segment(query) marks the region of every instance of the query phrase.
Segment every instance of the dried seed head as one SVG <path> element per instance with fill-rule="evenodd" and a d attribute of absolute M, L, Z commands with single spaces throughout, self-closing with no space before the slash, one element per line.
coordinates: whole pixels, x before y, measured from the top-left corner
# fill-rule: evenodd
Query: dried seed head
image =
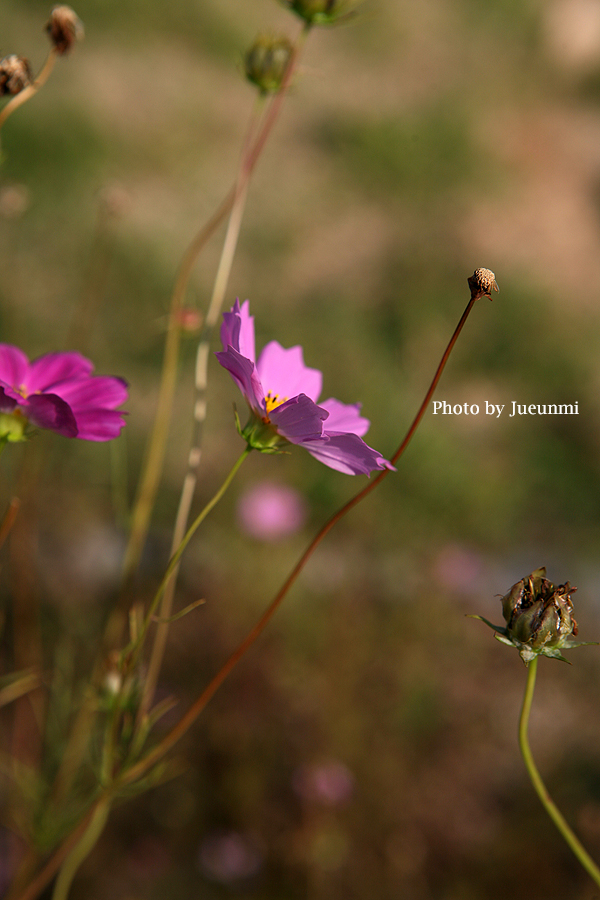
<path fill-rule="evenodd" d="M 61 5 L 53 7 L 49 20 L 46 25 L 46 30 L 52 43 L 59 55 L 62 55 L 68 52 L 76 41 L 82 39 L 84 35 L 84 30 L 82 22 L 71 8 L 65 5 Z"/>
<path fill-rule="evenodd" d="M 245 74 L 249 81 L 256 85 L 263 94 L 277 92 L 280 88 L 293 54 L 293 46 L 287 37 L 272 37 L 263 35 L 258 37 L 246 53 L 244 61 Z"/>
<path fill-rule="evenodd" d="M 486 268 L 479 268 L 468 278 L 468 282 L 471 292 L 471 299 L 478 299 L 483 296 L 487 296 L 492 301 L 491 291 L 499 292 L 494 273 L 490 270 Z"/>
<path fill-rule="evenodd" d="M 14 55 L 10 55 L 0 61 L 0 95 L 16 95 L 31 83 L 31 68 L 29 62 L 26 58 Z"/>

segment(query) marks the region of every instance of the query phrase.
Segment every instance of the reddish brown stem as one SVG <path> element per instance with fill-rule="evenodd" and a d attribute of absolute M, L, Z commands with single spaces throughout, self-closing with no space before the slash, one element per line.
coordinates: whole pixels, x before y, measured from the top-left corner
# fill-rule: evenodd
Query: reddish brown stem
<path fill-rule="evenodd" d="M 145 757 L 123 774 L 119 782 L 119 786 L 130 784 L 139 778 L 171 749 L 187 731 L 203 710 L 226 678 L 263 631 L 275 613 L 319 543 L 337 523 L 383 481 L 390 473 L 390 469 L 381 472 L 332 516 L 323 526 L 307 548 L 290 574 L 262 616 L 186 713 L 168 735 Z M 472 297 L 467 306 L 443 355 L 430 386 L 418 411 L 402 442 L 391 459 L 393 465 L 399 460 L 407 447 L 421 421 L 436 388 L 451 352 L 473 307 L 476 297 Z"/>

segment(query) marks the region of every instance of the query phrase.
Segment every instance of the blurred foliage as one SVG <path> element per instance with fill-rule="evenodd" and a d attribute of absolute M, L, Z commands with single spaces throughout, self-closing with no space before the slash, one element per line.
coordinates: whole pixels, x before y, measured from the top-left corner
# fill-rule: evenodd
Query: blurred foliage
<path fill-rule="evenodd" d="M 443 376 L 436 399 L 481 407 L 478 416 L 428 414 L 394 475 L 326 538 L 268 632 L 221 690 L 176 755 L 183 774 L 119 808 L 72 889 L 74 899 L 178 898 L 488 900 L 502 897 L 589 900 L 594 892 L 540 810 L 517 753 L 516 724 L 524 676 L 522 663 L 464 614 L 499 618 L 497 595 L 540 564 L 554 581 L 578 584 L 575 606 L 583 641 L 599 636 L 597 547 L 600 536 L 598 309 L 600 43 L 583 57 L 567 27 L 581 3 L 465 0 L 365 3 L 353 25 L 315 32 L 252 184 L 227 300 L 250 298 L 258 343 L 303 344 L 305 362 L 324 371 L 324 396 L 360 402 L 372 424 L 368 442 L 390 457 L 414 416 L 468 297 L 467 278 L 478 265 L 494 269 L 501 293 L 478 302 Z M 44 776 L 49 783 L 63 749 L 65 728 L 82 695 L 84 679 L 117 584 L 124 531 L 156 398 L 168 301 L 181 252 L 230 188 L 254 95 L 239 71 L 245 49 L 259 30 L 297 34 L 298 23 L 272 0 L 171 0 L 83 0 L 76 8 L 86 27 L 86 40 L 58 64 L 51 80 L 3 127 L 0 196 L 0 323 L 3 341 L 20 344 L 31 357 L 63 346 L 83 305 L 94 311 L 78 349 L 94 359 L 98 372 L 123 375 L 131 384 L 128 425 L 116 448 L 43 436 L 1 458 L 3 498 L 22 491 L 22 474 L 44 458 L 23 518 L 35 535 L 29 564 L 38 576 L 48 669 L 58 666 L 50 697 Z M 178 607 L 204 596 L 207 604 L 173 626 L 160 692 L 181 698 L 161 729 L 194 699 L 266 605 L 318 526 L 360 485 L 294 450 L 288 457 L 253 457 L 193 542 L 183 563 Z M 532 728 L 533 746 L 554 796 L 596 857 L 600 854 L 600 778 L 597 652 L 580 650 L 571 670 L 550 661 L 541 667 Z M 186 339 L 165 475 L 136 597 L 147 601 L 164 569 L 191 433 L 195 341 Z M 309 520 L 302 532 L 278 544 L 261 544 L 232 526 L 241 492 L 265 478 L 295 486 L 309 501 Z M 213 364 L 198 511 L 242 450 L 233 424 L 232 403 L 242 404 L 226 374 Z M 36 72 L 44 62 L 46 4 L 35 0 L 4 0 L 1 51 L 29 54 Z M 223 230 L 196 266 L 189 301 L 202 310 L 209 298 Z M 579 403 L 579 416 L 508 417 L 512 403 Z M 3 549 L 3 600 L 19 587 L 22 553 Z M 344 771 L 352 788 L 334 802 L 321 785 Z M 500 419 L 484 415 L 485 401 L 506 406 Z M 0 868 L 12 844 L 1 832 Z M 10 640 L 1 659 L 10 669 Z"/>

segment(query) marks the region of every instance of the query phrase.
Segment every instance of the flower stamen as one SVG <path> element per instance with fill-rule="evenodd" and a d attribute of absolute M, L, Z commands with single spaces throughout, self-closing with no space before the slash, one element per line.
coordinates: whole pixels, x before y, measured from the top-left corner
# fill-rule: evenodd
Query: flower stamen
<path fill-rule="evenodd" d="M 280 398 L 278 394 L 273 394 L 270 390 L 265 397 L 265 406 L 267 415 L 271 412 L 276 408 L 286 402 L 290 398 L 286 397 Z"/>

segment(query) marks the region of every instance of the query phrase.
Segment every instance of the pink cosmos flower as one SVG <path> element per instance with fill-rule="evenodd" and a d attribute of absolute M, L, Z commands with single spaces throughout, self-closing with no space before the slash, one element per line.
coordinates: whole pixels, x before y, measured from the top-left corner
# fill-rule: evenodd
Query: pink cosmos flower
<path fill-rule="evenodd" d="M 8 344 L 0 344 L 0 412 L 3 422 L 4 440 L 21 440 L 27 421 L 40 428 L 50 429 L 64 436 L 94 441 L 106 441 L 117 437 L 125 423 L 122 413 L 115 409 L 127 399 L 127 385 L 122 379 L 108 376 L 93 376 L 91 362 L 76 352 L 61 352 L 46 354 L 31 362 L 19 348 Z"/>
<path fill-rule="evenodd" d="M 276 340 L 267 344 L 255 363 L 254 323 L 247 299 L 241 307 L 237 299 L 231 312 L 224 314 L 221 335 L 224 350 L 216 354 L 221 365 L 229 371 L 248 403 L 253 415 L 241 434 L 250 444 L 260 450 L 273 452 L 284 441 L 303 446 L 309 453 L 329 467 L 348 474 L 368 474 L 375 469 L 393 468 L 378 452 L 367 445 L 361 438 L 368 430 L 370 422 L 360 415 L 360 404 L 348 405 L 331 398 L 317 405 L 322 385 L 322 373 L 304 366 L 301 346 L 284 349 Z"/>

